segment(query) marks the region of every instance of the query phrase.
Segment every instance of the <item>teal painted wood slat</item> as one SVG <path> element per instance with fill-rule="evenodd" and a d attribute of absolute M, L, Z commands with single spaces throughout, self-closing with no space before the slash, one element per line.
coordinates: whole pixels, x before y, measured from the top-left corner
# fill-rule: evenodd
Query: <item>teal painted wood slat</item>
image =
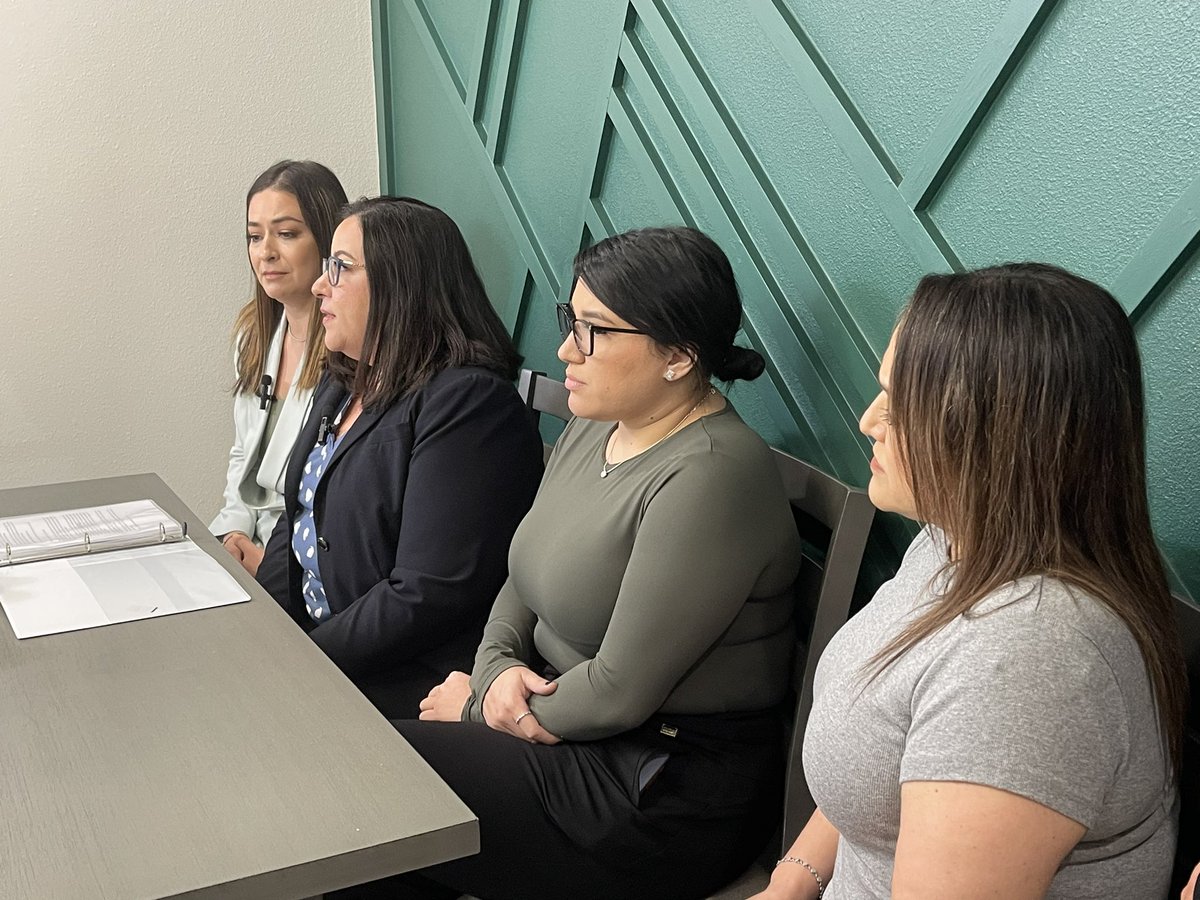
<path fill-rule="evenodd" d="M 806 308 L 830 344 L 829 356 L 836 360 L 839 375 L 835 389 L 849 406 L 856 408 L 873 393 L 874 373 L 880 361 L 806 238 L 800 226 L 738 126 L 735 119 L 675 23 L 664 10 L 648 2 L 642 22 L 670 67 L 698 121 L 686 124 L 676 112 L 676 127 L 698 128 L 706 133 L 735 177 L 740 203 L 728 205 L 744 208 L 747 200 L 755 207 L 756 219 L 764 233 L 758 237 L 745 232 L 742 240 L 769 245 L 781 256 L 780 262 L 800 281 Z M 658 95 L 665 97 L 668 93 L 654 73 L 637 32 L 628 30 L 629 66 L 654 83 Z M 786 314 L 795 315 L 782 290 L 772 293 L 787 306 Z M 714 191 L 725 191 L 721 185 L 713 184 Z M 797 320 L 796 327 L 805 327 Z"/>
<path fill-rule="evenodd" d="M 516 219 L 521 232 L 525 235 L 527 248 L 534 255 L 538 270 L 543 272 L 548 291 L 553 297 L 558 295 L 561 281 L 555 267 L 551 262 L 544 247 L 538 238 L 532 221 L 507 173 L 502 165 L 496 165 L 493 170 L 498 183 L 508 203 L 507 208 Z"/>
<path fill-rule="evenodd" d="M 728 226 L 727 232 L 735 243 L 724 242 L 734 256 L 739 248 L 746 254 L 763 289 L 762 295 L 772 302 L 747 311 L 747 317 L 756 315 L 772 322 L 770 334 L 804 358 L 797 361 L 803 374 L 802 382 L 811 389 L 819 383 L 823 393 L 821 406 L 829 412 L 838 412 L 842 427 L 854 434 L 857 430 L 857 409 L 864 404 L 859 397 L 847 397 L 842 383 L 832 371 L 827 361 L 817 350 L 808 330 L 798 318 L 781 285 L 767 264 L 755 238 L 748 230 L 726 188 L 718 181 L 691 131 L 672 101 L 644 64 L 633 47 L 637 37 L 631 34 L 619 54 L 628 76 L 640 85 L 637 93 L 654 114 L 661 132 L 678 141 L 671 151 L 676 162 L 689 156 L 686 171 L 697 173 L 692 182 L 710 192 Z M 793 368 L 772 355 L 777 370 L 786 371 Z M 679 169 L 663 170 L 667 178 L 678 178 L 681 173 Z M 688 224 L 695 224 L 700 217 L 697 211 L 689 211 Z M 870 373 L 870 365 L 863 365 L 860 375 Z M 712 211 L 704 210 L 705 218 L 713 219 Z M 643 143 L 648 143 L 649 138 L 642 129 Z M 819 294 L 820 288 L 814 283 L 813 292 Z M 745 280 L 745 272 L 739 274 Z"/>
<path fill-rule="evenodd" d="M 487 92 L 487 86 L 491 72 L 499 12 L 503 0 L 491 0 L 488 7 L 488 15 L 484 26 L 477 31 L 475 44 L 472 55 L 475 65 L 471 73 L 466 92 L 465 103 L 475 124 L 481 141 L 487 142 L 487 134 L 484 122 L 484 102 Z"/>
<path fill-rule="evenodd" d="M 757 348 L 764 356 L 769 374 L 780 387 L 787 413 L 786 420 L 774 423 L 782 431 L 794 431 L 797 423 L 813 434 L 808 454 L 819 454 L 821 465 L 841 475 L 858 469 L 867 454 L 857 436 L 857 413 L 850 413 L 845 399 L 804 329 L 797 322 L 772 274 L 722 187 L 716 181 L 695 141 L 688 131 L 664 126 L 678 125 L 677 116 L 668 109 L 669 100 L 658 91 L 643 69 L 639 71 L 646 83 L 639 95 L 676 144 L 672 150 L 672 167 L 660 159 L 649 167 L 662 178 L 663 188 L 671 193 L 684 223 L 708 231 L 735 259 L 743 254 L 751 264 L 738 271 L 744 294 L 774 298 L 774 302 L 747 305 L 743 319 L 749 333 L 765 331 L 775 338 L 775 350 L 762 341 Z M 652 158 L 658 156 L 651 138 L 628 103 L 610 105 L 610 117 L 628 147 Z M 713 201 L 710 207 L 694 209 L 672 182 L 685 179 L 695 190 L 709 192 Z M 821 431 L 824 441 L 816 441 L 816 410 L 839 415 L 839 423 Z M 636 61 L 627 39 L 619 53 L 629 79 Z M 814 399 L 808 410 L 801 406 L 795 395 L 799 386 Z"/>
<path fill-rule="evenodd" d="M 598 199 L 593 201 L 589 205 L 584 218 L 584 242 L 590 244 L 611 236 L 617 232 Z"/>
<path fill-rule="evenodd" d="M 461 112 L 454 117 L 462 124 L 463 140 L 469 140 L 482 165 L 489 170 L 488 181 L 500 205 L 511 232 L 521 249 L 523 260 L 543 289 L 552 296 L 558 296 L 560 279 L 546 262 L 547 257 L 523 212 L 514 203 L 515 194 L 496 166 L 487 148 L 479 141 L 474 121 L 469 117 L 448 69 L 443 66 L 435 66 L 438 80 L 446 90 L 448 97 L 457 97 Z M 417 0 L 404 0 L 403 7 L 409 14 L 410 24 L 432 62 L 440 59 L 436 41 L 417 7 Z"/>
<path fill-rule="evenodd" d="M 1111 291 L 1136 323 L 1174 276 L 1200 247 L 1200 175 L 1189 186 L 1148 237 L 1114 282 Z"/>
<path fill-rule="evenodd" d="M 512 312 L 503 318 L 504 324 L 511 334 L 516 335 L 523 332 L 529 312 L 532 297 L 536 284 L 532 274 L 527 270 L 519 275 L 513 293 L 518 299 L 516 303 L 506 305 Z"/>
<path fill-rule="evenodd" d="M 1022 60 L 1059 0 L 1013 0 L 1006 10 L 993 35 L 954 97 L 938 125 L 918 154 L 916 167 L 905 174 L 899 186 L 901 195 L 915 210 L 924 210 L 932 200 Z"/>
<path fill-rule="evenodd" d="M 396 103 L 392 90 L 392 74 L 388 44 L 379 37 L 390 34 L 390 12 L 387 0 L 372 0 L 371 7 L 373 33 L 375 37 L 372 48 L 376 102 L 377 134 L 380 174 L 380 191 L 385 194 L 392 193 L 396 182 L 394 169 L 396 132 L 393 113 Z"/>
<path fill-rule="evenodd" d="M 581 114 L 590 115 L 589 120 L 597 124 L 586 146 L 595 150 L 591 155 L 595 161 L 588 179 L 581 184 L 577 195 L 580 201 L 574 219 L 582 224 L 581 249 L 594 241 L 587 228 L 588 218 L 596 208 L 596 201 L 600 196 L 614 132 L 608 112 L 614 96 L 624 77 L 624 71 L 618 59 L 620 47 L 636 15 L 631 4 L 625 10 L 622 28 L 611 33 L 611 43 L 602 50 L 614 60 L 611 90 L 602 96 L 596 95 L 596 106 L 592 109 L 582 109 Z M 564 295 L 560 298 L 561 302 L 569 301 L 570 280 L 564 284 Z M 595 44 L 602 46 L 601 41 L 598 37 Z M 602 235 L 609 235 L 612 231 L 605 231 Z"/>
<path fill-rule="evenodd" d="M 418 13 L 425 28 L 431 39 L 433 48 L 441 61 L 453 86 L 459 101 L 464 101 L 466 94 L 466 89 L 461 75 L 458 71 L 450 54 L 433 21 L 426 4 L 426 0 L 409 0 L 413 7 Z"/>
<path fill-rule="evenodd" d="M 890 155 L 837 76 L 808 35 L 796 16 L 783 0 L 765 0 L 755 11 L 764 25 L 774 17 L 782 21 L 790 32 L 829 92 L 844 112 L 847 119 L 852 122 L 859 137 L 893 185 L 899 183 L 901 175 Z M 661 5 L 663 0 L 651 0 Z M 768 11 L 767 6 L 773 7 L 773 13 Z"/>
<path fill-rule="evenodd" d="M 495 58 L 492 77 L 498 79 L 495 89 L 495 95 L 489 109 L 483 111 L 485 118 L 484 128 L 488 149 L 492 159 L 497 165 L 502 164 L 508 123 L 516 90 L 517 71 L 521 56 L 521 45 L 528 16 L 528 0 L 502 0 L 500 13 L 495 35 L 493 54 Z"/>
<path fill-rule="evenodd" d="M 804 95 L 838 142 L 862 184 L 872 197 L 887 220 L 918 262 L 928 271 L 944 272 L 962 269 L 961 264 L 942 235 L 935 239 L 930 233 L 933 223 L 916 215 L 910 205 L 898 192 L 893 174 L 880 156 L 877 139 L 872 136 L 843 90 L 835 86 L 827 67 L 815 62 L 819 57 L 796 19 L 779 0 L 747 0 L 748 9 L 758 20 L 762 31 L 794 74 Z"/>
<path fill-rule="evenodd" d="M 613 133 L 622 132 L 628 141 L 632 137 L 632 156 L 639 176 L 655 207 L 664 210 L 673 210 L 679 222 L 685 221 L 686 203 L 670 179 L 662 177 L 669 171 L 666 162 L 656 150 L 629 109 L 623 84 L 614 91 L 614 102 L 609 105 L 608 120 Z M 592 199 L 592 209 L 601 216 L 606 225 L 603 232 L 592 231 L 596 240 L 617 233 L 603 202 L 603 175 L 597 181 L 597 190 Z M 597 158 L 597 170 L 602 173 L 608 164 L 608 154 Z M 663 222 L 645 223 L 641 225 L 666 224 L 665 218 Z"/>
<path fill-rule="evenodd" d="M 693 226 L 697 223 L 681 194 L 676 190 L 671 180 L 661 177 L 668 171 L 666 161 L 662 159 L 640 123 L 631 115 L 624 100 L 623 79 L 618 79 L 618 87 L 609 111 L 612 132 L 626 136 L 631 154 L 643 182 L 658 194 L 658 208 L 674 210 L 676 220 Z M 828 465 L 829 460 L 821 451 L 821 444 L 779 370 L 772 362 L 771 355 L 753 324 L 743 316 L 743 327 L 753 348 L 762 354 L 767 363 L 766 374 L 776 390 L 765 391 L 766 405 L 773 422 L 784 437 L 786 445 L 794 454 L 814 463 Z M 596 241 L 618 232 L 599 195 L 589 203 L 585 219 L 585 228 Z"/>

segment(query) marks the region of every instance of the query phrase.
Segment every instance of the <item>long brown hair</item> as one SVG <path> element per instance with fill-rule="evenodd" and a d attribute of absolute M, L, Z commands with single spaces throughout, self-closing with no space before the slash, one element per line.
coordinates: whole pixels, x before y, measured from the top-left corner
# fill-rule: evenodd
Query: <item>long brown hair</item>
<path fill-rule="evenodd" d="M 247 215 L 250 200 L 263 190 L 274 189 L 295 195 L 306 225 L 312 233 L 322 257 L 328 256 L 340 209 L 348 201 L 345 192 L 337 178 L 328 168 L 316 162 L 284 160 L 274 165 L 262 173 L 251 186 L 246 197 Z M 251 393 L 258 387 L 272 337 L 283 313 L 282 306 L 267 295 L 254 275 L 252 296 L 238 313 L 232 334 L 237 352 L 237 370 L 233 389 L 235 393 Z M 306 389 L 315 387 L 322 373 L 326 356 L 319 307 L 314 301 L 309 317 L 303 363 L 296 387 Z"/>
<path fill-rule="evenodd" d="M 369 287 L 369 307 L 362 352 L 358 362 L 336 351 L 329 354 L 330 373 L 361 398 L 364 409 L 387 407 L 447 367 L 476 366 L 488 369 L 510 380 L 515 378 L 522 358 L 489 300 L 458 226 L 444 211 L 413 198 L 384 196 L 357 200 L 343 209 L 343 218 L 358 217 L 363 236 L 363 254 Z"/>
<path fill-rule="evenodd" d="M 1133 330 L 1119 303 L 1099 285 L 1047 264 L 1024 263 L 922 278 L 898 325 L 889 393 L 889 409 L 900 457 L 907 470 L 919 519 L 942 527 L 953 545 L 935 601 L 872 659 L 877 673 L 1001 586 L 1027 575 L 1051 576 L 1098 599 L 1124 622 L 1141 650 L 1155 697 L 1163 742 L 1178 773 L 1187 703 L 1186 672 L 1165 571 L 1152 533 L 1146 493 L 1143 391 L 1140 358 Z"/>

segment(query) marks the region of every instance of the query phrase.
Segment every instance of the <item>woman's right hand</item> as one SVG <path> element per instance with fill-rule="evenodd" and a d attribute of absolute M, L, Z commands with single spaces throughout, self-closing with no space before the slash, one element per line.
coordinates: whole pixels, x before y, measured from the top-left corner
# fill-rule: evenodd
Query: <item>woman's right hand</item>
<path fill-rule="evenodd" d="M 223 536 L 222 543 L 226 550 L 253 576 L 256 572 L 263 555 L 263 550 L 255 545 L 247 534 L 236 531 Z"/>
<path fill-rule="evenodd" d="M 525 666 L 515 666 L 507 669 L 494 679 L 483 698 L 483 713 L 486 724 L 495 730 L 504 732 L 531 743 L 554 744 L 561 740 L 543 729 L 529 710 L 528 700 L 531 695 L 550 695 L 556 690 L 558 684 L 546 680 Z"/>

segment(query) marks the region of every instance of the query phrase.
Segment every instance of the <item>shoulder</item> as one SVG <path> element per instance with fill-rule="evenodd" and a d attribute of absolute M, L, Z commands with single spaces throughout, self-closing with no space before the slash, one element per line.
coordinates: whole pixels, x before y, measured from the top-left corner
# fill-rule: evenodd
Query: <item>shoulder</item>
<path fill-rule="evenodd" d="M 925 656 L 930 665 L 918 685 L 917 695 L 941 695 L 945 690 L 962 691 L 969 684 L 988 697 L 1006 697 L 1009 705 L 1027 715 L 1036 709 L 1066 721 L 1104 704 L 1121 722 L 1128 718 L 1126 698 L 1142 695 L 1147 683 L 1142 656 L 1128 627 L 1100 601 L 1081 590 L 1047 576 L 1029 576 L 998 589 L 948 625 L 942 632 L 928 639 Z"/>
<path fill-rule="evenodd" d="M 513 385 L 496 373 L 479 367 L 449 367 L 438 372 L 412 394 L 427 400 L 432 399 L 445 400 L 456 397 L 467 398 L 480 398 L 521 403 Z"/>
<path fill-rule="evenodd" d="M 665 468 L 670 472 L 672 481 L 717 489 L 724 485 L 730 490 L 738 491 L 753 487 L 755 491 L 766 491 L 783 500 L 784 491 L 781 477 L 770 448 L 761 437 L 743 421 L 731 405 L 721 411 L 703 418 L 680 434 L 677 444 L 664 458 Z"/>
<path fill-rule="evenodd" d="M 463 426 L 492 434 L 491 429 L 533 440 L 537 435 L 532 418 L 513 385 L 495 372 L 477 367 L 455 367 L 442 370 L 415 391 L 400 400 L 397 405 L 406 409 L 415 421 L 419 431 L 439 430 L 454 426 Z M 540 459 L 541 443 L 537 437 L 537 452 Z"/>
<path fill-rule="evenodd" d="M 644 503 L 687 520 L 707 522 L 713 531 L 733 540 L 763 541 L 766 534 L 774 534 L 785 540 L 795 539 L 795 528 L 780 473 L 769 448 L 759 435 L 746 425 L 730 406 L 721 412 L 707 417 L 678 433 L 672 445 L 644 467 L 642 476 L 645 487 Z"/>
<path fill-rule="evenodd" d="M 1049 576 L 1028 576 L 1003 587 L 985 597 L 960 619 L 959 626 L 965 641 L 987 640 L 990 635 L 1017 635 L 1036 651 L 1055 649 L 1057 654 L 1071 653 L 1077 656 L 1094 656 L 1115 664 L 1133 656 L 1140 660 L 1140 652 L 1127 625 L 1100 600 L 1084 590 Z"/>

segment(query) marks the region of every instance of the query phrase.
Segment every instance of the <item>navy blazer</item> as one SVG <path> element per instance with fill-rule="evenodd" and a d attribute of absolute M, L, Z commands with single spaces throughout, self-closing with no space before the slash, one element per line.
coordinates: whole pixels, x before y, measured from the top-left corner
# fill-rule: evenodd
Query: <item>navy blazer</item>
<path fill-rule="evenodd" d="M 318 625 L 308 616 L 301 593 L 302 570 L 291 547 L 302 469 L 316 441 L 322 417 L 332 422 L 349 392 L 328 375 L 314 394 L 312 411 L 297 439 L 284 481 L 285 510 L 270 538 L 256 578 L 335 663 L 371 696 L 364 683 L 389 685 L 405 697 L 404 709 L 380 709 L 392 716 L 417 716 L 408 696 L 420 697 L 453 670 L 469 671 L 491 604 L 507 576 L 507 552 L 514 530 L 532 503 L 542 472 L 542 444 L 532 418 L 510 382 L 481 368 L 450 368 L 384 410 L 363 411 L 338 444 L 313 497 L 319 571 L 332 617 Z M 421 680 L 414 689 L 399 682 Z"/>

